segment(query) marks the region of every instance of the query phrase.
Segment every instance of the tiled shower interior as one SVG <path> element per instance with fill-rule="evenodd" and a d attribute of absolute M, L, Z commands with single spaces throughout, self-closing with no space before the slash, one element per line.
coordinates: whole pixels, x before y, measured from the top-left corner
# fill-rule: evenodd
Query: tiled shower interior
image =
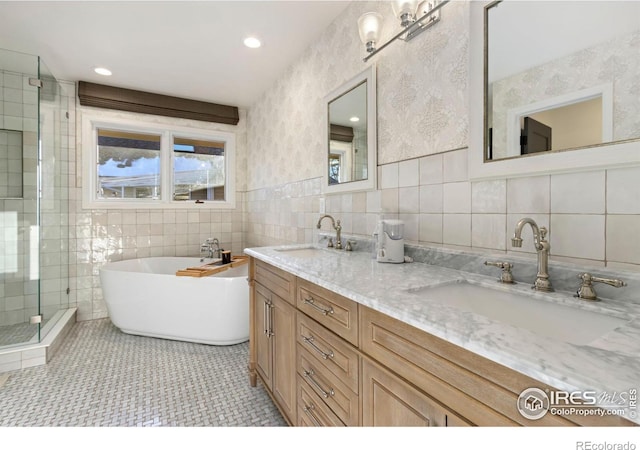
<path fill-rule="evenodd" d="M 40 327 L 44 328 L 50 319 L 70 305 L 67 293 L 69 275 L 68 240 L 68 179 L 67 175 L 69 150 L 68 107 L 71 100 L 64 91 L 64 87 L 49 72 L 44 62 L 35 56 L 1 50 L 0 85 L 0 148 L 3 156 L 0 160 L 0 262 L 0 345 L 13 345 L 31 341 L 39 342 Z M 40 315 L 43 319 L 39 325 L 30 323 L 30 317 Z M 0 368 L 11 363 L 0 358 Z"/>

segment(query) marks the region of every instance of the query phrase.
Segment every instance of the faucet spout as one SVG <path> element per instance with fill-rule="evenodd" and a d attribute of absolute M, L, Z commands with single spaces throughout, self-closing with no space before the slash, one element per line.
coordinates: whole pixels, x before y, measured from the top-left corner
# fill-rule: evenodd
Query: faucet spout
<path fill-rule="evenodd" d="M 336 232 L 336 240 L 335 249 L 342 249 L 341 238 L 341 225 L 340 220 L 335 220 L 331 215 L 325 214 L 319 218 L 317 225 L 317 228 L 320 229 L 323 219 L 328 218 L 331 220 L 331 225 Z"/>
<path fill-rule="evenodd" d="M 548 262 L 550 246 L 546 239 L 547 229 L 544 227 L 538 227 L 537 223 L 532 218 L 522 218 L 516 225 L 514 234 L 512 238 L 512 247 L 521 248 L 523 240 L 521 237 L 522 230 L 528 223 L 532 230 L 534 238 L 534 246 L 537 252 L 537 273 L 535 282 L 532 287 L 537 290 L 549 292 L 553 291 L 549 278 L 548 269 Z"/>

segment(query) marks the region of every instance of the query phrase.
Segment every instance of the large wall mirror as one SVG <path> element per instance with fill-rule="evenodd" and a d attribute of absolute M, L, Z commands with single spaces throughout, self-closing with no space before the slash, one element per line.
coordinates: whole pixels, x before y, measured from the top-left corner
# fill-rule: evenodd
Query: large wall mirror
<path fill-rule="evenodd" d="M 564 1 L 546 2 L 505 0 L 493 3 L 486 8 L 486 65 L 485 160 L 491 160 L 586 147 L 640 138 L 640 1 Z"/>
<path fill-rule="evenodd" d="M 560 1 L 548 2 L 503 0 L 490 2 L 472 2 L 470 87 L 471 117 L 479 127 L 480 140 L 470 143 L 471 148 L 482 142 L 482 149 L 474 149 L 470 159 L 472 177 L 521 175 L 637 162 L 640 139 L 640 1 Z M 482 126 L 477 123 L 478 101 L 482 103 Z"/>
<path fill-rule="evenodd" d="M 365 71 L 344 84 L 325 97 L 326 113 L 326 147 L 324 189 L 325 193 L 367 190 L 376 188 L 377 157 L 376 136 L 376 105 L 375 66 L 371 66 Z"/>

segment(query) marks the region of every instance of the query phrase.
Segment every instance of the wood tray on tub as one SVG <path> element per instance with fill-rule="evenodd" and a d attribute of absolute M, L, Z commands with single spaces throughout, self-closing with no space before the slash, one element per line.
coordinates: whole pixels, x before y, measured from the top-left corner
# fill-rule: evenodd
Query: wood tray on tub
<path fill-rule="evenodd" d="M 195 267 L 190 267 L 176 271 L 176 276 L 204 277 L 216 274 L 224 271 L 230 268 L 236 267 L 248 263 L 248 256 L 233 256 L 231 263 L 221 265 L 217 262 Z"/>

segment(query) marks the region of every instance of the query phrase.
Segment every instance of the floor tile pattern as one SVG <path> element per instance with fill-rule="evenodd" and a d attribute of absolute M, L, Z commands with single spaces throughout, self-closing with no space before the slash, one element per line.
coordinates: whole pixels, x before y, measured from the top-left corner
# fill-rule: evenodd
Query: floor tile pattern
<path fill-rule="evenodd" d="M 215 426 L 287 426 L 262 385 L 252 388 L 249 384 L 247 371 L 248 343 L 229 346 L 211 346 L 128 335 L 121 332 L 107 319 L 76 323 L 53 359 L 46 365 L 10 372 L 8 379 L 0 389 L 0 426 L 178 426 L 182 427 Z"/>
<path fill-rule="evenodd" d="M 17 344 L 27 342 L 35 336 L 37 332 L 37 326 L 29 323 L 20 323 L 18 324 L 0 326 L 0 346 Z"/>

